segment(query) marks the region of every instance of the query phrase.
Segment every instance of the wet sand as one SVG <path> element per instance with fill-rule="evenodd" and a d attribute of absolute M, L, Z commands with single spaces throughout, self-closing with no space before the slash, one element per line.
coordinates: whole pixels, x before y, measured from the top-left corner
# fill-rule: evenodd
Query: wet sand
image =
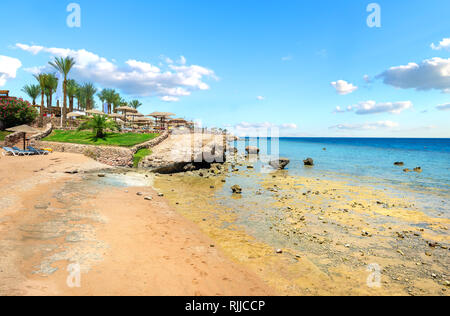
<path fill-rule="evenodd" d="M 280 294 L 289 295 L 448 295 L 449 287 L 449 220 L 428 215 L 405 193 L 399 197 L 387 191 L 368 186 L 356 186 L 347 182 L 292 176 L 286 171 L 273 171 L 265 174 L 247 166 L 254 164 L 239 161 L 225 164 L 224 170 L 216 172 L 202 171 L 179 175 L 156 177 L 155 186 L 165 194 L 173 207 L 179 212 L 199 225 L 201 229 L 219 244 L 226 254 L 250 269 L 264 280 Z M 231 193 L 231 186 L 238 184 L 244 189 L 242 195 Z M 379 271 L 380 283 L 374 283 L 374 271 Z"/>
<path fill-rule="evenodd" d="M 1 157 L 0 162 L 1 192 L 0 205 L 0 295 L 272 295 L 274 291 L 249 270 L 228 258 L 217 243 L 202 233 L 195 224 L 179 215 L 168 205 L 166 200 L 149 187 L 119 187 L 98 185 L 98 169 L 107 168 L 81 155 L 58 153 L 45 157 Z M 68 287 L 67 280 L 70 274 L 67 270 L 71 264 L 78 264 L 81 269 L 80 287 Z M 110 170 L 105 170 L 105 177 L 109 177 Z M 78 171 L 74 174 L 65 174 L 66 171 Z"/>

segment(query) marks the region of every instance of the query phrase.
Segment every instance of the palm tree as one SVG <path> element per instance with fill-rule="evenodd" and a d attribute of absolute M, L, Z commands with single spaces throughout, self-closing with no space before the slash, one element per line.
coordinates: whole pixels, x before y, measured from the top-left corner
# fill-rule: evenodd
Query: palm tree
<path fill-rule="evenodd" d="M 127 105 L 125 100 L 117 93 L 113 96 L 112 104 L 113 104 L 114 113 L 117 110 L 115 109 L 121 106 Z"/>
<path fill-rule="evenodd" d="M 98 95 L 99 99 L 103 102 L 101 103 L 106 102 L 108 105 L 108 114 L 112 113 L 111 105 L 112 105 L 117 94 L 115 90 L 113 89 L 103 89 Z"/>
<path fill-rule="evenodd" d="M 142 106 L 142 103 L 140 101 L 136 100 L 131 100 L 133 101 L 129 102 L 129 106 L 135 108 L 133 109 L 137 109 Z"/>
<path fill-rule="evenodd" d="M 76 82 L 76 81 L 72 79 L 67 81 L 67 96 L 69 100 L 69 112 L 73 112 L 74 108 L 74 98 L 76 97 L 79 86 Z"/>
<path fill-rule="evenodd" d="M 32 104 L 35 105 L 36 105 L 36 101 L 37 97 L 41 94 L 41 89 L 39 85 L 27 85 L 23 87 L 22 91 L 28 95 L 32 100 Z"/>
<path fill-rule="evenodd" d="M 38 75 L 34 75 L 34 76 L 39 83 L 40 88 L 41 92 L 41 105 L 40 109 L 39 126 L 42 127 L 43 125 L 44 104 L 45 90 L 47 83 L 49 77 L 48 74 L 40 74 Z"/>
<path fill-rule="evenodd" d="M 62 74 L 64 76 L 63 87 L 63 93 L 64 97 L 63 102 L 63 115 L 62 122 L 63 126 L 66 126 L 67 114 L 67 78 L 70 71 L 75 64 L 75 62 L 73 58 L 69 57 L 64 58 L 60 57 L 59 58 L 55 57 L 54 62 L 49 62 L 49 64 Z"/>
<path fill-rule="evenodd" d="M 57 89 L 58 83 L 58 78 L 53 74 L 49 74 L 45 75 L 47 76 L 45 88 L 45 94 L 47 97 L 47 108 L 50 108 L 52 105 L 52 97 L 54 93 Z"/>
<path fill-rule="evenodd" d="M 93 84 L 91 83 L 85 83 L 81 88 L 83 91 L 83 95 L 85 99 L 85 106 L 87 110 L 90 110 L 94 108 L 95 106 L 95 102 L 94 97 L 97 92 L 97 90 Z"/>
<path fill-rule="evenodd" d="M 118 130 L 120 129 L 117 123 L 112 120 L 110 120 L 104 115 L 94 115 L 93 118 L 81 124 L 77 131 L 92 129 L 93 133 L 95 134 L 95 138 L 102 138 L 106 137 L 105 130 L 109 129 L 110 130 Z"/>

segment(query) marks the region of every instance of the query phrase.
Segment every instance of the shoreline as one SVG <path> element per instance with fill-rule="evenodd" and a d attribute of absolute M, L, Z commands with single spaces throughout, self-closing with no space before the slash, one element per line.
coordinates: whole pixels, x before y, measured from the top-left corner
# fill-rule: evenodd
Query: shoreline
<path fill-rule="evenodd" d="M 104 166 L 80 155 L 57 153 L 47 157 L 1 158 L 0 173 L 5 180 L 1 185 L 5 196 L 15 196 L 14 200 L 1 199 L 0 224 L 0 250 L 7 255 L 1 258 L 0 295 L 207 295 L 273 295 L 273 291 L 255 275 L 226 257 L 214 242 L 199 231 L 195 225 L 173 211 L 162 197 L 149 187 L 106 187 L 89 184 L 89 177 L 98 178 L 96 170 L 105 170 Z M 81 288 L 69 288 L 66 283 L 68 264 L 79 262 L 81 269 Z M 23 165 L 14 175 L 7 172 L 14 165 Z M 140 190 L 153 200 L 145 200 L 143 195 L 135 194 Z M 69 175 L 64 172 L 75 168 L 78 173 Z M 25 160 L 31 163 L 24 165 Z"/>
<path fill-rule="evenodd" d="M 253 271 L 283 295 L 448 295 L 448 279 L 447 272 L 450 264 L 448 254 L 450 220 L 430 217 L 425 214 L 406 197 L 391 196 L 389 191 L 375 189 L 368 186 L 354 186 L 341 181 L 334 181 L 290 175 L 289 171 L 276 171 L 260 174 L 251 162 L 239 160 L 225 164 L 225 171 L 217 175 L 211 172 L 194 172 L 182 175 L 160 176 L 155 179 L 155 186 L 165 194 L 175 209 L 199 225 L 204 232 L 219 242 L 228 255 Z M 374 263 L 380 268 L 382 282 L 379 288 L 368 287 L 366 283 L 370 273 L 366 270 Z M 244 189 L 242 194 L 232 194 L 231 186 L 238 184 Z M 236 167 L 240 171 L 233 172 Z"/>

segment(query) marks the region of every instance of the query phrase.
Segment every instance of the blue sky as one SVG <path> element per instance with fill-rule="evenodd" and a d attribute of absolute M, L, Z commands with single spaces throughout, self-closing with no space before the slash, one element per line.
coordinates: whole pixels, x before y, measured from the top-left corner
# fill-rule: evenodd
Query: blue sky
<path fill-rule="evenodd" d="M 115 88 L 128 100 L 139 98 L 145 105 L 139 110 L 145 114 L 155 111 L 169 111 L 189 119 L 198 119 L 208 126 L 231 126 L 241 134 L 258 127 L 279 127 L 282 136 L 450 137 L 450 39 L 450 1 L 442 0 L 419 1 L 413 0 L 377 1 L 381 8 L 381 28 L 369 28 L 366 21 L 369 14 L 365 9 L 371 1 L 256 1 L 252 0 L 206 1 L 202 0 L 188 1 L 93 1 L 75 0 L 81 6 L 81 28 L 69 28 L 66 24 L 68 1 L 18 1 L 2 0 L 2 11 L 12 13 L 2 15 L 0 45 L 0 89 L 10 89 L 13 95 L 24 96 L 20 90 L 26 84 L 35 83 L 31 72 L 41 70 L 53 56 L 72 55 L 80 61 L 73 75 L 77 80 L 94 82 L 98 88 Z"/>

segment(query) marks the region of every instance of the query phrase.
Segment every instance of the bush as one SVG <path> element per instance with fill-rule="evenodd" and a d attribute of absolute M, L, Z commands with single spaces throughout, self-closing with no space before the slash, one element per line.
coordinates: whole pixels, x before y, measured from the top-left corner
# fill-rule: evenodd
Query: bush
<path fill-rule="evenodd" d="M 3 121 L 2 127 L 5 128 L 26 124 L 28 124 L 34 121 L 38 115 L 38 111 L 27 101 L 20 99 L 10 97 L 8 98 L 0 98 L 0 121 Z"/>

